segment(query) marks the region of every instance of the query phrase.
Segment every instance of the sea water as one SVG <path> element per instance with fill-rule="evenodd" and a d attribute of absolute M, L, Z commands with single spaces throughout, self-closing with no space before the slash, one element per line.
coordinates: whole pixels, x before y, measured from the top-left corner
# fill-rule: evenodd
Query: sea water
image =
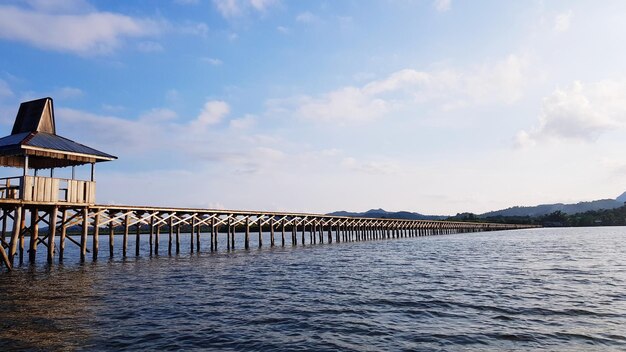
<path fill-rule="evenodd" d="M 280 247 L 280 234 L 276 234 L 278 246 L 270 248 L 268 233 L 262 249 L 244 250 L 239 237 L 235 250 L 226 251 L 223 237 L 217 252 L 210 252 L 208 239 L 203 238 L 201 253 L 189 254 L 189 235 L 184 235 L 181 254 L 167 256 L 167 235 L 162 235 L 160 254 L 150 256 L 143 237 L 141 257 L 134 257 L 134 236 L 129 241 L 129 258 L 121 258 L 121 236 L 116 236 L 115 258 L 109 260 L 107 238 L 102 236 L 99 261 L 79 264 L 77 247 L 68 242 L 65 261 L 48 267 L 43 252 L 34 266 L 24 265 L 11 272 L 0 274 L 0 350 L 148 350 L 377 351 L 479 351 L 530 350 L 597 351 L 626 350 L 626 227 L 521 230 L 313 245 L 304 245 Z"/>

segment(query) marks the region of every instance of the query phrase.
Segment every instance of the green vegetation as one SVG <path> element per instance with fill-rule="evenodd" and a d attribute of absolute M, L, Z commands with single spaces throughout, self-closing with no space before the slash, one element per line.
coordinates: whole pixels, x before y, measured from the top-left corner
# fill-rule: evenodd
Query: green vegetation
<path fill-rule="evenodd" d="M 483 222 L 518 224 L 526 224 L 541 225 L 545 227 L 561 227 L 566 226 L 570 227 L 593 226 L 626 226 L 626 205 L 618 208 L 590 211 L 573 214 L 567 214 L 561 211 L 556 211 L 549 214 L 538 216 L 497 216 L 481 217 L 478 215 L 470 213 L 461 213 L 446 219 L 452 221 Z"/>

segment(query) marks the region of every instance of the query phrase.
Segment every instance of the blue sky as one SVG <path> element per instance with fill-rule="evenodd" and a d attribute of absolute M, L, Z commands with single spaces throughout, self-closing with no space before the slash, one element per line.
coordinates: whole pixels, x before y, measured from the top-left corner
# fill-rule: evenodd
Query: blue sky
<path fill-rule="evenodd" d="M 470 211 L 478 213 L 510 206 L 614 198 L 626 189 L 626 137 L 626 53 L 622 44 L 626 38 L 626 3 L 622 1 L 481 1 L 402 1 L 173 0 L 167 1 L 8 0 L 0 7 L 0 126 L 8 135 L 20 102 L 46 96 L 54 97 L 59 134 L 118 156 L 119 160 L 97 166 L 98 203 L 324 212 L 376 208 L 443 214 Z"/>

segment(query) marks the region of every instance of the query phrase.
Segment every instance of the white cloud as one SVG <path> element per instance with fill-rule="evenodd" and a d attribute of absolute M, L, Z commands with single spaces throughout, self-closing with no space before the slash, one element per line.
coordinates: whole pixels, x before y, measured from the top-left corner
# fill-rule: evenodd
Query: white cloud
<path fill-rule="evenodd" d="M 222 16 L 227 19 L 231 19 L 245 15 L 251 9 L 257 12 L 264 13 L 272 6 L 278 3 L 278 0 L 213 0 L 215 7 Z"/>
<path fill-rule="evenodd" d="M 240 129 L 247 129 L 252 127 L 256 124 L 256 120 L 257 120 L 256 116 L 248 114 L 241 118 L 236 119 L 232 119 L 230 122 L 230 126 L 231 128 Z"/>
<path fill-rule="evenodd" d="M 227 103 L 223 101 L 207 101 L 197 119 L 192 122 L 192 125 L 201 129 L 203 129 L 207 126 L 219 123 L 230 111 L 230 109 Z"/>
<path fill-rule="evenodd" d="M 549 96 L 544 99 L 538 126 L 528 131 L 521 131 L 518 135 L 518 145 L 523 146 L 545 140 L 577 140 L 589 142 L 596 140 L 600 135 L 615 128 L 626 126 L 626 81 L 603 81 L 583 86 L 582 82 L 575 82 L 570 86 L 564 89 L 557 89 Z"/>
<path fill-rule="evenodd" d="M 572 16 L 573 12 L 571 10 L 567 12 L 559 14 L 555 17 L 554 26 L 554 30 L 557 32 L 564 32 L 568 30 L 570 26 Z"/>
<path fill-rule="evenodd" d="M 151 123 L 176 120 L 178 118 L 178 114 L 174 111 L 170 109 L 162 108 L 155 108 L 141 115 L 139 120 L 143 123 Z"/>
<path fill-rule="evenodd" d="M 254 9 L 255 8 L 258 11 L 266 11 L 268 7 L 269 7 L 277 3 L 277 0 L 250 0 L 250 3 Z"/>
<path fill-rule="evenodd" d="M 395 110 L 418 104 L 434 104 L 444 110 L 456 109 L 470 105 L 493 103 L 502 103 L 509 104 L 519 99 L 522 95 L 525 79 L 524 73 L 526 65 L 525 60 L 511 54 L 507 59 L 462 71 L 447 69 L 436 71 L 419 71 L 412 69 L 405 69 L 394 72 L 385 78 L 368 82 L 360 86 L 346 86 L 315 96 L 302 96 L 293 98 L 272 100 L 267 103 L 275 112 L 288 112 L 307 119 L 351 122 L 372 120 L 383 116 Z"/>
<path fill-rule="evenodd" d="M 5 98 L 12 97 L 15 95 L 14 94 L 10 87 L 4 80 L 0 79 L 0 98 Z"/>
<path fill-rule="evenodd" d="M 310 24 L 316 23 L 319 22 L 319 18 L 315 15 L 308 11 L 306 11 L 301 13 L 296 16 L 296 21 L 301 23 Z"/>
<path fill-rule="evenodd" d="M 290 32 L 289 28 L 283 26 L 279 26 L 275 29 L 277 29 L 277 31 L 283 34 L 289 34 Z"/>
<path fill-rule="evenodd" d="M 84 93 L 81 89 L 73 87 L 63 87 L 58 89 L 52 94 L 56 98 L 62 98 L 67 99 L 76 98 L 80 97 L 84 95 Z"/>
<path fill-rule="evenodd" d="M 218 66 L 223 64 L 223 63 L 220 59 L 208 57 L 205 57 L 200 60 L 214 66 Z"/>
<path fill-rule="evenodd" d="M 183 34 L 198 35 L 196 36 L 206 37 L 209 32 L 209 28 L 207 24 L 200 22 L 186 22 L 179 26 L 177 31 Z"/>
<path fill-rule="evenodd" d="M 344 167 L 352 171 L 372 175 L 383 175 L 398 174 L 401 168 L 399 167 L 397 163 L 388 161 L 373 161 L 359 162 L 356 158 L 352 157 L 347 157 L 342 159 L 341 164 Z"/>
<path fill-rule="evenodd" d="M 238 0 L 214 0 L 213 2 L 220 13 L 223 17 L 228 18 L 235 17 L 241 15 L 243 11 L 240 4 Z"/>
<path fill-rule="evenodd" d="M 450 10 L 451 6 L 451 0 L 435 0 L 433 4 L 433 5 L 437 11 L 442 12 L 444 12 Z"/>
<path fill-rule="evenodd" d="M 83 14 L 54 14 L 10 6 L 0 6 L 0 38 L 28 43 L 39 48 L 60 51 L 89 55 L 108 53 L 120 46 L 123 38 L 130 37 L 143 37 L 156 34 L 160 29 L 155 21 L 134 18 L 124 15 L 107 12 L 91 12 Z"/>
<path fill-rule="evenodd" d="M 28 0 L 25 2 L 37 11 L 48 13 L 61 13 L 65 14 L 72 13 L 82 13 L 89 12 L 94 10 L 93 6 L 85 0 Z"/>

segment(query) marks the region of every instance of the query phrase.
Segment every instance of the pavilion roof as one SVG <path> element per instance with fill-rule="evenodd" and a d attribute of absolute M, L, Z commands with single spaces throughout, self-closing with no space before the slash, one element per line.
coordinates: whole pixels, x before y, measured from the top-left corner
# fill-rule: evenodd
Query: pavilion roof
<path fill-rule="evenodd" d="M 24 167 L 24 155 L 29 155 L 29 167 L 39 169 L 61 167 L 115 160 L 115 156 L 99 151 L 56 134 L 53 104 L 51 97 L 22 103 L 17 114 L 11 135 L 0 138 L 0 166 Z"/>

